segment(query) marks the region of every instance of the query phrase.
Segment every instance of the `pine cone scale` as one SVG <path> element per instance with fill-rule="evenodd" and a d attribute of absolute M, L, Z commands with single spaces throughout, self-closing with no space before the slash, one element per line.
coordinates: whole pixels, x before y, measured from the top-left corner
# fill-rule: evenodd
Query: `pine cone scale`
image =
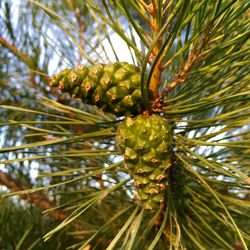
<path fill-rule="evenodd" d="M 164 200 L 164 196 L 167 185 L 167 179 L 168 175 L 167 171 L 170 166 L 170 159 L 172 139 L 172 127 L 163 117 L 156 115 L 147 116 L 139 115 L 134 118 L 127 117 L 123 123 L 118 126 L 117 140 L 117 144 L 124 156 L 125 162 L 131 173 L 131 175 L 134 180 L 134 185 L 137 189 L 137 194 L 138 198 L 146 209 L 152 211 L 158 208 Z"/>
<path fill-rule="evenodd" d="M 122 115 L 137 115 L 142 112 L 143 108 L 140 86 L 141 73 L 138 67 L 124 62 L 119 63 L 99 64 L 92 66 L 79 66 L 75 69 L 67 69 L 62 71 L 51 79 L 51 86 L 58 87 L 63 92 L 67 92 L 76 98 L 80 98 L 85 104 L 95 105 L 103 111 L 115 114 L 119 116 Z"/>

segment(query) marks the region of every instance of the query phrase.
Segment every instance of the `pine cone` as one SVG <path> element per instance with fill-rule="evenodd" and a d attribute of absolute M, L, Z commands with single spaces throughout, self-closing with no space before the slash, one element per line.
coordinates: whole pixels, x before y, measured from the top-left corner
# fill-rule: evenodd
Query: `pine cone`
<path fill-rule="evenodd" d="M 172 127 L 163 117 L 154 114 L 150 116 L 139 115 L 134 118 L 128 117 L 118 127 L 117 140 L 117 144 L 123 154 L 127 166 L 131 173 L 134 180 L 134 184 L 137 188 L 138 197 L 146 209 L 152 211 L 159 208 L 160 204 L 164 202 L 164 195 L 167 184 L 167 171 L 171 164 L 170 159 L 171 152 L 170 148 L 172 143 Z"/>
<path fill-rule="evenodd" d="M 141 73 L 139 68 L 125 62 L 116 62 L 118 63 L 100 64 L 92 66 L 80 66 L 76 69 L 65 69 L 53 77 L 52 77 L 50 85 L 53 86 L 57 86 L 61 91 L 70 93 L 72 97 L 82 99 L 83 103 L 94 105 L 106 112 L 112 113 L 119 116 L 128 115 L 137 115 L 142 111 L 143 107 L 141 93 L 140 89 Z"/>

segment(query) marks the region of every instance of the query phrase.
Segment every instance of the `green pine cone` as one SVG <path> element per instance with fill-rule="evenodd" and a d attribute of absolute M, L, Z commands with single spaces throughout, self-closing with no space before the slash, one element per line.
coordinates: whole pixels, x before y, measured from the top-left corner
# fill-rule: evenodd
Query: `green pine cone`
<path fill-rule="evenodd" d="M 106 112 L 112 113 L 119 116 L 128 115 L 137 115 L 143 110 L 142 98 L 140 89 L 141 73 L 139 68 L 125 62 L 116 62 L 118 63 L 99 64 L 92 66 L 80 66 L 75 69 L 66 69 L 52 77 L 50 85 L 57 87 L 63 92 L 69 92 L 73 98 L 80 98 L 84 103 L 94 105 Z"/>
<path fill-rule="evenodd" d="M 170 148 L 172 144 L 172 128 L 166 119 L 158 115 L 154 114 L 149 116 L 139 115 L 134 118 L 128 117 L 118 126 L 117 139 L 117 144 L 123 154 L 127 166 L 131 173 L 134 180 L 134 184 L 137 188 L 138 198 L 146 209 L 152 211 L 159 208 L 160 204 L 164 202 L 164 195 L 167 185 L 167 171 L 171 164 L 170 159 L 171 152 Z"/>

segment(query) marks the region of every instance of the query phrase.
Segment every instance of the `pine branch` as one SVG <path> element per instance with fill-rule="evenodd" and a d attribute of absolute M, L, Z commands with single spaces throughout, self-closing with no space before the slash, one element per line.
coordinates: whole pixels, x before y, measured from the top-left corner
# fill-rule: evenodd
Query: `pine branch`
<path fill-rule="evenodd" d="M 143 0 L 139 0 L 140 4 L 147 10 L 149 9 L 149 5 Z"/>
<path fill-rule="evenodd" d="M 171 144 L 171 167 L 168 172 L 164 196 L 166 203 L 159 210 L 159 214 L 154 215 L 135 207 L 134 202 L 141 202 L 134 194 L 138 189 L 132 183 L 134 175 L 123 181 L 129 173 L 123 162 L 115 163 L 119 153 L 115 144 L 116 128 L 125 121 L 108 116 L 97 109 L 86 106 L 76 108 L 45 99 L 34 108 L 32 98 L 30 108 L 2 106 L 3 110 L 10 110 L 0 125 L 13 137 L 12 128 L 19 126 L 24 139 L 6 141 L 0 151 L 4 153 L 6 159 L 1 164 L 19 164 L 26 167 L 26 162 L 35 162 L 43 174 L 38 177 L 45 179 L 41 187 L 30 187 L 20 183 L 6 174 L 0 172 L 0 181 L 14 193 L 2 196 L 16 195 L 49 212 L 62 223 L 45 235 L 45 241 L 75 221 L 84 227 L 83 231 L 71 233 L 85 238 L 84 242 L 74 244 L 70 248 L 84 249 L 90 242 L 94 249 L 174 249 L 248 249 L 250 237 L 246 219 L 249 218 L 249 142 L 243 135 L 248 134 L 247 127 L 249 123 L 249 80 L 248 76 L 249 46 L 247 42 L 249 23 L 246 19 L 246 12 L 250 5 L 247 0 L 211 1 L 138 0 L 138 2 L 130 0 L 112 1 L 102 0 L 98 6 L 94 0 L 87 0 L 86 5 L 76 1 L 68 1 L 60 6 L 61 1 L 49 4 L 42 1 L 30 0 L 38 9 L 46 12 L 44 25 L 39 19 L 34 18 L 39 33 L 34 47 L 41 68 L 47 71 L 47 66 L 55 54 L 61 59 L 57 66 L 72 65 L 87 60 L 91 65 L 96 62 L 109 60 L 109 50 L 113 51 L 117 62 L 122 52 L 116 49 L 111 29 L 128 45 L 133 63 L 141 67 L 141 92 L 146 110 L 157 113 L 168 120 L 173 128 L 172 140 L 165 142 Z M 0 43 L 21 61 L 26 64 L 33 75 L 40 74 L 36 70 L 37 60 L 31 55 L 25 32 L 23 45 L 12 44 L 2 38 Z M 58 205 L 51 202 L 49 194 L 36 193 L 45 189 L 51 189 L 51 193 L 65 202 Z M 43 55 L 40 43 L 41 35 L 49 49 Z M 132 145 L 127 152 L 134 158 L 133 151 L 136 146 Z M 33 42 L 34 33 L 30 33 L 28 41 Z M 145 192 L 154 193 L 154 189 L 145 189 Z M 41 12 L 32 12 L 35 18 Z M 151 142 L 141 138 L 145 145 Z M 46 25 L 53 33 L 51 38 Z M 55 188 L 60 187 L 60 192 L 55 193 Z M 79 104 L 69 99 L 70 104 Z"/>
<path fill-rule="evenodd" d="M 77 22 L 78 28 L 77 26 L 77 30 L 80 48 L 78 48 L 79 53 L 77 61 L 79 65 L 80 64 L 84 57 L 84 54 L 81 48 L 84 48 L 85 42 L 85 40 L 82 34 L 83 34 L 86 26 L 86 24 L 79 8 L 80 7 L 74 6 L 76 5 L 72 2 L 74 1 L 70 1 L 67 3 L 72 11 L 75 18 Z"/>
<path fill-rule="evenodd" d="M 161 23 L 161 19 L 158 17 L 161 16 L 161 6 L 159 6 L 158 2 L 154 0 L 151 5 L 149 11 L 152 16 L 152 21 L 151 26 L 153 33 L 154 40 L 155 39 L 157 39 L 157 37 L 161 28 L 162 24 Z M 162 57 L 160 57 L 155 67 L 154 71 L 152 75 L 152 79 L 150 84 L 149 87 L 153 94 L 155 100 L 158 96 L 158 90 L 162 73 L 161 63 L 162 61 Z M 156 43 L 152 52 L 152 57 L 155 58 L 159 53 L 160 48 L 162 44 L 162 39 L 160 38 Z M 160 12 L 160 16 L 159 14 Z"/>
<path fill-rule="evenodd" d="M 0 37 L 0 44 L 1 44 L 5 47 L 25 63 L 28 65 L 32 64 L 32 62 L 31 58 L 27 57 L 29 56 L 21 52 L 16 46 L 9 42 L 5 39 L 2 37 Z"/>
<path fill-rule="evenodd" d="M 39 74 L 44 83 L 48 84 L 49 82 L 49 78 L 45 75 L 47 75 L 44 71 L 36 66 L 35 68 L 33 61 L 33 60 L 29 55 L 25 54 L 20 50 L 13 44 L 2 37 L 0 37 L 0 44 L 6 48 L 22 61 L 27 65 L 30 71 L 29 73 L 30 79 L 31 84 L 33 87 L 37 85 L 36 83 L 34 71 L 40 72 L 39 73 Z"/>
<path fill-rule="evenodd" d="M 163 98 L 172 90 L 177 86 L 184 83 L 186 80 L 188 76 L 188 71 L 189 73 L 193 65 L 195 65 L 199 59 L 209 52 L 208 50 L 206 51 L 204 51 L 197 55 L 195 52 L 191 53 L 187 60 L 186 61 L 178 72 L 174 77 L 173 79 L 166 87 L 162 92 L 160 98 L 162 99 Z M 168 65 L 166 64 L 162 67 L 166 67 Z M 172 63 L 170 59 L 168 63 Z"/>
<path fill-rule="evenodd" d="M 48 197 L 47 198 L 44 194 L 30 193 L 27 195 L 20 195 L 20 199 L 21 198 L 42 209 L 43 211 L 48 210 L 53 210 L 50 214 L 54 219 L 58 221 L 62 221 L 66 219 L 68 216 L 68 214 L 64 212 L 54 210 L 56 206 L 56 205 L 51 202 Z M 22 183 L 18 180 L 13 179 L 9 174 L 2 172 L 0 172 L 0 184 L 8 188 L 12 192 L 16 192 L 24 190 L 29 189 L 29 188 L 26 184 Z M 71 226 L 78 230 L 82 230 L 84 226 L 76 222 L 72 222 Z"/>

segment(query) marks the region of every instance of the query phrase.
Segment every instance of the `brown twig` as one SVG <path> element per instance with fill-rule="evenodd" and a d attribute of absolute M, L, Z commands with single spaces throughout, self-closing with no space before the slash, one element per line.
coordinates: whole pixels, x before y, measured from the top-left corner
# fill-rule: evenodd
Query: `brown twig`
<path fill-rule="evenodd" d="M 27 201 L 36 206 L 42 209 L 43 211 L 53 209 L 57 206 L 51 202 L 44 194 L 32 193 L 28 194 L 26 194 L 20 195 L 20 198 Z M 12 178 L 9 174 L 2 172 L 0 172 L 0 184 L 6 187 L 11 191 L 16 192 L 28 189 L 30 188 L 25 184 L 19 181 Z M 49 214 L 56 220 L 61 221 L 65 220 L 68 216 L 68 214 L 64 212 L 60 211 L 56 211 L 54 210 Z M 83 226 L 78 223 L 74 222 L 70 225 L 78 230 L 82 230 Z"/>
<path fill-rule="evenodd" d="M 13 44 L 8 41 L 2 37 L 0 37 L 0 44 L 6 48 L 22 61 L 27 65 L 30 70 L 29 75 L 30 81 L 32 86 L 34 87 L 36 84 L 35 77 L 35 73 L 32 71 L 36 71 L 41 73 L 40 75 L 42 80 L 47 84 L 49 83 L 49 79 L 43 71 L 43 70 L 40 69 L 36 67 L 37 68 L 34 68 L 33 63 L 33 59 L 28 55 L 24 53 L 20 50 Z"/>
<path fill-rule="evenodd" d="M 160 57 L 155 67 L 149 87 L 149 88 L 153 94 L 153 100 L 157 99 L 158 97 L 158 88 L 159 86 L 162 73 L 161 63 L 162 61 L 162 57 Z M 158 7 L 158 2 L 154 0 L 152 0 L 152 2 L 149 6 L 149 11 L 152 17 L 151 26 L 152 32 L 153 30 L 153 35 L 154 39 L 157 37 L 159 32 L 160 28 L 159 20 L 157 16 L 159 5 Z M 153 50 L 152 52 L 151 59 L 153 59 L 158 55 L 160 47 L 161 47 L 162 40 L 160 38 L 155 45 Z"/>
<path fill-rule="evenodd" d="M 102 178 L 102 175 L 100 174 L 96 174 L 96 178 L 98 181 L 100 188 L 100 189 L 104 189 L 105 187 L 104 182 Z"/>
<path fill-rule="evenodd" d="M 193 66 L 193 65 L 197 64 L 197 61 L 201 59 L 207 54 L 211 51 L 208 47 L 212 44 L 216 43 L 218 39 L 222 38 L 221 37 L 213 39 L 214 40 L 209 40 L 210 34 L 212 34 L 214 29 L 216 28 L 216 24 L 211 28 L 208 27 L 200 37 L 192 53 L 191 53 L 186 61 L 182 66 L 179 71 L 172 80 L 161 93 L 159 99 L 158 97 L 158 102 L 161 103 L 164 97 L 172 90 L 178 85 L 183 84 L 186 80 L 188 76 L 188 74 Z M 175 57 L 173 57 L 165 63 L 161 68 L 166 69 L 172 62 L 174 58 Z"/>
<path fill-rule="evenodd" d="M 18 48 L 11 43 L 7 41 L 7 40 L 2 37 L 0 37 L 0 44 L 1 44 L 5 47 L 7 48 L 20 59 L 27 64 L 31 64 L 32 62 L 28 56 L 20 51 Z"/>
<path fill-rule="evenodd" d="M 197 49 L 190 54 L 190 55 L 187 60 L 182 66 L 181 68 L 175 76 L 174 78 L 166 87 L 162 92 L 159 99 L 161 100 L 172 90 L 178 85 L 179 85 L 183 84 L 186 80 L 188 76 L 188 74 L 191 70 L 191 69 L 197 62 L 200 59 L 210 51 L 208 50 L 206 50 L 198 54 L 196 53 Z M 165 69 L 171 62 L 170 59 L 164 66 Z"/>
<path fill-rule="evenodd" d="M 144 0 L 139 0 L 139 2 L 144 8 L 148 10 L 149 6 Z"/>
<path fill-rule="evenodd" d="M 172 0 L 170 1 L 169 2 L 165 8 L 164 8 L 162 12 L 162 16 L 164 16 L 173 4 L 175 2 Z"/>
<path fill-rule="evenodd" d="M 73 6 L 74 15 L 78 23 L 79 31 L 78 30 L 79 40 L 79 44 L 82 49 L 84 46 L 84 41 L 83 36 L 85 25 L 83 17 L 80 12 L 80 9 Z M 79 49 L 78 65 L 79 64 L 80 64 L 83 58 L 83 55 L 81 50 Z"/>
<path fill-rule="evenodd" d="M 172 82 L 170 82 L 164 90 L 162 94 L 162 96 L 164 96 L 178 85 L 184 83 L 192 66 L 197 58 L 197 57 L 193 52 L 189 57 L 185 64 L 184 64 L 174 78 Z"/>

